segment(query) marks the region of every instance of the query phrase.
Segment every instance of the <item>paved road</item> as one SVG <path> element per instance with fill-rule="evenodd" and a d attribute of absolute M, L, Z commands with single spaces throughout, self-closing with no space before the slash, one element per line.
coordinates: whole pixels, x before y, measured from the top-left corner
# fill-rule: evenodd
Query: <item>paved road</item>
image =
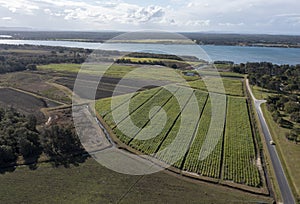
<path fill-rule="evenodd" d="M 270 132 L 262 112 L 261 108 L 261 104 L 267 102 L 264 100 L 258 100 L 255 98 L 249 85 L 248 78 L 246 81 L 247 90 L 248 89 L 251 96 L 254 102 L 256 111 L 258 115 L 262 129 L 265 139 L 267 142 L 267 146 L 270 156 L 271 160 L 275 173 L 276 178 L 278 182 L 283 201 L 284 204 L 294 204 L 295 202 L 292 192 L 290 188 L 286 177 L 280 161 L 276 150 L 275 145 L 272 145 L 268 142 L 272 140 L 272 138 Z"/>

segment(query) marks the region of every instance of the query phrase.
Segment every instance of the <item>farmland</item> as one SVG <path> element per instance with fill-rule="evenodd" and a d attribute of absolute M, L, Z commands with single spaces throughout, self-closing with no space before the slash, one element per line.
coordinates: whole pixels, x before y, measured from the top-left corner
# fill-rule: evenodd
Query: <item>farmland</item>
<path fill-rule="evenodd" d="M 96 110 L 101 116 L 121 142 L 145 154 L 150 155 L 166 163 L 171 165 L 180 171 L 189 172 L 205 178 L 211 178 L 218 182 L 223 181 L 256 188 L 265 188 L 262 180 L 264 176 L 260 170 L 255 142 L 248 110 L 247 100 L 243 93 L 242 80 L 238 79 L 226 78 L 224 83 L 225 89 L 230 90 L 225 94 L 213 93 L 207 94 L 202 80 L 190 81 L 191 89 L 181 84 L 175 85 L 175 84 L 140 92 L 131 96 L 123 95 L 113 99 L 109 98 L 98 100 L 96 103 Z M 200 114 L 195 116 L 195 108 L 190 109 L 191 105 L 198 105 Z M 127 129 L 130 122 L 134 123 L 136 127 Z M 111 101 L 117 101 L 115 106 L 111 106 Z M 113 116 L 113 112 L 119 113 L 115 119 Z M 196 96 L 196 102 L 191 99 L 192 95 Z M 129 106 L 129 112 L 124 111 L 126 106 Z M 212 107 L 212 96 L 214 99 L 214 110 Z M 160 129 L 160 133 L 156 133 L 156 129 Z M 212 118 L 213 113 L 218 115 Z M 184 104 L 182 107 L 178 104 Z M 165 122 L 162 119 L 167 118 Z M 177 156 L 183 152 L 183 155 Z M 169 147 L 173 145 L 173 149 Z"/>
<path fill-rule="evenodd" d="M 36 72 L 25 71 L 21 72 L 18 72 L 8 73 L 4 75 L 0 75 L 0 86 L 6 87 L 6 86 L 15 88 L 35 94 L 41 96 L 57 101 L 61 103 L 70 103 L 71 101 L 70 97 L 66 93 L 62 91 L 51 83 L 48 83 L 54 78 L 59 77 L 57 76 L 52 76 L 48 74 L 50 73 L 44 72 Z"/>
<path fill-rule="evenodd" d="M 262 196 L 259 196 L 224 187 L 202 182 L 193 183 L 189 181 L 175 177 L 166 171 L 146 176 L 134 176 L 119 174 L 112 171 L 102 166 L 92 159 L 87 159 L 85 162 L 68 168 L 62 166 L 54 168 L 49 164 L 39 164 L 36 170 L 31 170 L 27 167 L 19 167 L 13 172 L 7 172 L 4 174 L 0 174 L 0 203 L 24 203 L 25 201 L 29 203 L 126 203 L 136 203 L 137 201 L 151 203 L 178 203 L 183 202 L 198 203 L 200 200 L 206 203 L 239 203 L 260 202 L 271 203 L 273 199 Z"/>
<path fill-rule="evenodd" d="M 225 134 L 225 139 L 224 170 L 224 178 L 228 180 L 232 180 L 239 183 L 244 182 L 248 185 L 259 186 L 260 182 L 259 173 L 257 168 L 255 164 L 256 162 L 256 157 L 255 146 L 253 140 L 250 124 L 249 117 L 246 113 L 247 113 L 247 107 L 244 99 L 229 97 L 228 102 L 228 116 L 226 129 Z"/>
<path fill-rule="evenodd" d="M 42 65 L 38 66 L 38 70 L 43 71 L 48 71 L 63 72 L 68 74 L 76 74 L 80 71 L 81 74 L 87 74 L 93 76 L 104 76 L 114 78 L 121 78 L 147 80 L 156 80 L 177 82 L 175 76 L 174 78 L 174 73 L 176 73 L 180 76 L 184 78 L 186 77 L 179 70 L 175 70 L 167 67 L 159 66 L 148 65 L 132 64 L 121 64 L 113 63 L 115 64 L 102 62 L 100 63 L 89 63 L 81 65 L 69 63 L 59 64 L 54 64 Z M 131 72 L 137 68 L 143 71 L 141 72 Z M 191 79 L 195 79 L 195 77 L 187 77 Z"/>
<path fill-rule="evenodd" d="M 27 166 L 15 167 L 11 170 L 1 169 L 0 180 L 0 202 L 6 203 L 33 202 L 108 202 L 131 203 L 141 200 L 153 203 L 179 202 L 183 201 L 197 203 L 201 200 L 206 203 L 272 202 L 270 198 L 251 194 L 223 186 L 228 186 L 266 195 L 265 190 L 264 175 L 261 170 L 250 121 L 247 108 L 247 100 L 244 94 L 243 81 L 243 75 L 230 73 L 225 71 L 221 74 L 225 90 L 225 94 L 215 85 L 209 94 L 206 87 L 205 80 L 218 81 L 217 75 L 212 72 L 205 70 L 205 78 L 201 76 L 185 76 L 181 70 L 174 70 L 178 75 L 187 80 L 188 84 L 178 83 L 173 75 L 169 75 L 170 70 L 163 67 L 140 64 L 119 64 L 112 65 L 106 72 L 106 63 L 99 66 L 90 65 L 83 67 L 81 79 L 77 82 L 82 92 L 76 92 L 80 97 L 90 99 L 84 92 L 97 84 L 95 108 L 110 128 L 108 130 L 117 144 L 135 153 L 147 154 L 172 166 L 168 169 L 153 175 L 141 176 L 131 176 L 117 174 L 101 166 L 91 159 L 87 159 L 84 163 L 76 163 L 62 167 L 52 168 L 46 155 L 42 154 L 34 170 L 29 170 Z M 42 130 L 48 117 L 53 119 L 48 125 L 59 125 L 67 127 L 72 123 L 71 96 L 77 75 L 82 65 L 70 63 L 38 65 L 38 70 L 15 72 L 0 75 L 0 105 L 11 104 L 20 112 L 35 114 L 41 123 L 38 130 Z M 213 104 L 212 95 L 221 105 L 214 110 L 222 116 L 217 120 L 212 120 L 213 113 L 212 108 Z M 143 71 L 127 75 L 136 68 L 140 68 Z M 162 87 L 148 86 L 143 84 L 158 84 Z M 126 125 L 131 121 L 136 127 Z M 186 176 L 197 178 L 201 181 L 184 177 Z M 223 112 L 226 116 L 226 120 L 222 119 Z M 102 73 L 104 77 L 99 81 L 99 77 Z M 129 105 L 128 112 L 123 110 Z M 211 181 L 222 185 L 210 184 Z M 193 87 L 188 89 L 187 84 Z M 216 137 L 207 137 L 211 134 Z M 123 84 L 118 84 L 121 79 Z M 198 106 L 198 111 L 193 107 Z M 113 102 L 111 97 L 114 93 Z M 221 103 L 225 100 L 226 104 Z M 117 115 L 112 113 L 116 111 Z"/>
<path fill-rule="evenodd" d="M 242 96 L 244 95 L 243 91 L 243 87 L 242 80 L 238 78 L 236 79 L 223 77 L 222 79 L 226 94 L 234 96 Z M 207 88 L 204 80 L 195 80 L 197 81 L 193 81 L 189 82 L 190 87 L 201 90 L 206 91 L 207 91 Z M 217 83 L 213 84 L 219 80 L 219 78 L 210 76 L 206 77 L 208 78 L 210 84 L 215 86 L 211 86 L 211 88 L 210 92 L 213 92 L 220 93 L 220 87 L 216 86 Z"/>
<path fill-rule="evenodd" d="M 136 89 L 146 83 L 163 82 L 168 76 L 162 74 L 159 78 L 143 76 L 138 79 L 135 76 L 123 79 L 123 84 L 118 86 L 118 92 L 114 92 L 114 103 L 111 107 L 111 95 L 120 79 L 109 74 L 101 79 L 97 89 L 96 99 L 101 99 L 96 102 L 96 109 L 122 143 L 142 153 L 150 155 L 165 162 L 182 171 L 194 173 L 202 177 L 233 182 L 252 187 L 262 187 L 261 176 L 255 163 L 257 155 L 255 153 L 253 137 L 249 124 L 241 130 L 232 130 L 235 132 L 247 130 L 247 137 L 239 138 L 240 142 L 229 132 L 230 120 L 226 120 L 226 125 L 221 120 L 219 126 L 210 131 L 215 132 L 219 139 L 210 153 L 206 158 L 199 160 L 199 155 L 203 154 L 202 146 L 207 144 L 206 137 L 210 129 L 211 117 L 211 98 L 207 92 L 204 80 L 192 80 L 188 82 L 192 89 L 180 83 L 176 84 L 166 80 L 162 85 L 166 87 L 149 89 L 146 87 L 133 94 Z M 58 72 L 52 68 L 57 65 L 49 65 L 50 67 L 33 72 L 10 73 L 0 79 L 3 86 L 9 85 L 62 103 L 70 104 L 70 97 L 65 89 L 61 89 L 58 85 L 72 89 L 77 75 L 71 69 L 72 64 L 62 64 L 63 71 Z M 230 98 L 242 100 L 243 112 L 248 109 L 244 96 L 242 78 L 222 77 L 226 95 L 222 95 L 216 86 L 214 92 L 216 96 L 227 98 L 227 119 L 231 117 L 232 111 L 241 113 L 238 107 L 230 106 Z M 93 73 L 84 73 L 79 85 L 87 88 L 93 86 L 99 78 Z M 238 156 L 228 151 L 227 142 L 229 146 L 244 143 L 249 150 L 250 154 L 242 151 Z M 177 152 L 186 152 L 183 156 L 177 159 L 176 153 L 167 148 L 175 139 L 182 145 L 176 146 Z M 199 108 L 199 114 L 195 117 L 194 109 L 188 109 L 189 105 L 195 105 L 195 101 L 190 100 L 193 93 L 197 100 L 196 104 Z M 235 164 L 227 172 L 228 155 L 238 161 L 239 164 Z M 119 110 L 119 117 L 115 120 L 110 107 L 114 110 Z M 131 129 L 126 126 L 130 120 L 137 128 Z M 163 125 L 158 121 L 165 116 L 169 119 Z M 162 130 L 157 134 L 151 135 L 151 130 L 156 129 Z M 219 80 L 214 76 L 206 76 L 210 81 Z M 187 126 L 183 130 L 179 128 L 183 120 Z M 121 112 L 129 104 L 129 112 Z M 246 180 L 247 177 L 255 176 L 254 181 Z M 186 118 L 182 119 L 182 111 L 185 112 Z M 131 69 L 128 65 L 120 66 L 124 71 L 126 66 Z M 238 178 L 229 177 L 236 173 Z M 183 110 L 179 107 L 182 103 Z M 124 128 L 128 131 L 125 135 Z M 220 112 L 224 111 L 221 107 Z M 130 133 L 130 137 L 126 136 Z"/>
<path fill-rule="evenodd" d="M 55 105 L 53 106 L 57 105 L 52 103 L 51 104 L 40 98 L 35 97 L 31 95 L 8 88 L 0 88 L 0 105 L 1 107 L 12 108 L 18 109 L 20 111 L 24 114 L 28 115 L 29 114 L 34 114 L 37 118 L 39 122 L 44 119 L 44 115 L 39 111 L 42 108 L 48 107 L 48 105 Z"/>

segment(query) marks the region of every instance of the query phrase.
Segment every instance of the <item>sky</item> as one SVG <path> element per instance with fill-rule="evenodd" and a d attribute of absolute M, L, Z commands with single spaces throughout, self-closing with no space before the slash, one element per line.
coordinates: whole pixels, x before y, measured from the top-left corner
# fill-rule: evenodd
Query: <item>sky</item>
<path fill-rule="evenodd" d="M 287 34 L 300 34 L 300 0 L 154 0 L 150 1 L 134 0 L 117 0 L 107 1 L 99 0 L 95 1 L 89 0 L 9 0 L 0 0 L 0 27 L 22 27 L 31 28 L 37 30 L 61 30 L 100 31 L 104 30 L 127 31 L 133 31 L 150 30 L 176 32 L 219 32 L 242 33 Z"/>

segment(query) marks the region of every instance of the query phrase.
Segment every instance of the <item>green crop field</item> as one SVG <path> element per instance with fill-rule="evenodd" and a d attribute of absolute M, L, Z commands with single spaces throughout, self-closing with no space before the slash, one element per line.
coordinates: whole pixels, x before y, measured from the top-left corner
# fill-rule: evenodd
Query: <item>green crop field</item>
<path fill-rule="evenodd" d="M 156 80 L 176 82 L 180 82 L 184 79 L 189 80 L 194 80 L 200 77 L 195 76 L 186 76 L 179 70 L 161 66 L 142 65 L 134 64 L 101 63 L 97 64 L 95 63 L 77 64 L 67 63 L 57 64 L 39 65 L 37 70 L 46 71 L 64 72 L 71 73 L 75 73 L 88 74 L 92 75 L 99 76 L 105 75 L 107 77 L 122 78 L 137 79 L 152 80 Z M 139 71 L 135 70 L 139 67 Z"/>
<path fill-rule="evenodd" d="M 199 128 L 195 138 L 188 152 L 186 160 L 184 164 L 184 169 L 191 172 L 195 172 L 201 175 L 215 178 L 219 178 L 221 166 L 222 142 L 223 138 L 222 138 L 224 123 L 224 121 L 217 121 L 218 126 L 214 126 L 212 130 L 214 134 L 208 135 L 208 132 L 210 127 L 212 112 L 211 102 L 209 99 L 204 109 L 199 122 Z M 207 157 L 200 160 L 199 157 L 203 150 L 201 151 L 204 143 L 207 136 L 218 137 L 220 138 L 216 145 L 211 147 L 206 145 L 206 148 L 213 148 L 212 152 Z M 222 97 L 221 95 L 216 97 Z"/>
<path fill-rule="evenodd" d="M 226 94 L 212 93 L 208 94 L 202 87 L 202 82 L 198 80 L 190 83 L 192 88 L 180 85 L 169 85 L 132 94 L 131 100 L 128 94 L 114 98 L 115 101 L 111 107 L 111 98 L 102 99 L 96 102 L 96 109 L 121 142 L 143 153 L 154 157 L 183 171 L 195 173 L 202 176 L 236 183 L 254 187 L 261 187 L 262 185 L 254 138 L 252 131 L 246 98 L 243 94 L 242 81 L 239 79 L 230 79 L 223 80 L 225 88 L 232 91 Z M 199 106 L 199 114 L 195 116 L 195 105 Z M 191 99 L 196 97 L 196 101 Z M 155 130 L 160 130 L 157 134 Z M 211 117 L 214 113 L 215 117 Z"/>
<path fill-rule="evenodd" d="M 228 78 L 224 77 L 220 78 L 209 76 L 211 77 L 206 77 L 205 80 L 198 80 L 189 82 L 189 86 L 190 86 L 193 88 L 205 91 L 207 91 L 207 87 L 206 84 L 207 82 L 210 86 L 210 92 L 221 93 L 222 93 L 222 87 L 217 86 L 220 84 L 218 82 L 222 80 L 225 91 L 225 92 L 227 95 L 238 96 L 244 96 L 242 81 L 242 80 L 238 78 L 236 79 L 232 78 Z"/>
<path fill-rule="evenodd" d="M 258 170 L 256 165 L 256 158 L 255 147 L 253 139 L 249 117 L 247 113 L 247 107 L 245 99 L 229 97 L 228 102 L 227 122 L 226 127 L 225 135 L 224 166 L 224 179 L 228 180 L 232 180 L 239 183 L 244 183 L 248 185 L 255 186 L 260 186 L 260 180 Z"/>

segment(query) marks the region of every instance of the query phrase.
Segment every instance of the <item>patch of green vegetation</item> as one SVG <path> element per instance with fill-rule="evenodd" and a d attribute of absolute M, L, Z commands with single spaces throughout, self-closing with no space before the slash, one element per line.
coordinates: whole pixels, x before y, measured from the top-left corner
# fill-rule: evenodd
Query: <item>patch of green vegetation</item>
<path fill-rule="evenodd" d="M 218 87 L 220 80 L 222 80 L 224 88 L 225 88 L 225 93 L 229 95 L 236 96 L 244 96 L 243 89 L 243 85 L 242 80 L 238 79 L 228 78 L 224 77 L 220 78 L 214 77 L 207 77 L 203 80 L 197 80 L 189 82 L 189 84 L 192 88 L 199 89 L 205 91 L 207 91 L 207 88 L 206 83 L 209 84 L 210 88 L 209 92 L 222 93 L 222 87 Z"/>
<path fill-rule="evenodd" d="M 37 68 L 40 70 L 48 70 L 61 71 L 74 72 L 78 72 L 81 68 L 82 65 L 80 64 L 67 64 L 64 63 L 60 64 L 53 64 L 43 65 L 39 65 Z"/>
<path fill-rule="evenodd" d="M 269 95 L 270 96 L 271 96 L 275 94 L 275 93 L 266 89 L 259 87 L 255 85 L 250 87 L 252 88 L 252 91 L 256 99 L 260 100 L 267 99 Z"/>
<path fill-rule="evenodd" d="M 140 63 L 152 62 L 155 63 L 157 62 L 168 63 L 172 64 L 170 63 L 184 63 L 188 64 L 192 66 L 196 66 L 202 63 L 203 62 L 189 61 L 181 61 L 173 59 L 168 59 L 152 58 L 146 58 L 130 57 L 124 57 L 121 59 L 127 59 L 131 61 L 132 62 L 137 63 L 141 62 Z"/>
<path fill-rule="evenodd" d="M 211 118 L 211 108 L 210 97 L 206 103 L 207 93 L 182 86 L 169 85 L 175 92 L 174 96 L 163 88 L 156 92 L 151 91 L 141 92 L 131 100 L 129 107 L 129 112 L 125 112 L 117 121 L 113 119 L 111 113 L 106 114 L 110 101 L 109 99 L 103 99 L 98 101 L 102 106 L 98 106 L 97 110 L 103 117 L 106 122 L 112 129 L 115 134 L 121 141 L 137 150 L 156 157 L 161 160 L 172 165 L 177 168 L 190 171 L 204 176 L 221 179 L 221 170 L 222 152 L 225 152 L 225 167 L 224 179 L 232 181 L 250 186 L 259 187 L 261 183 L 259 172 L 255 162 L 256 157 L 255 152 L 255 147 L 247 107 L 246 100 L 243 96 L 242 87 L 242 80 L 228 78 L 224 78 L 225 89 L 233 89 L 231 95 L 235 94 L 239 97 L 229 97 L 229 105 L 226 117 L 226 140 L 224 149 L 220 139 L 211 154 L 203 161 L 199 161 L 199 156 L 200 150 L 207 136 Z M 227 96 L 220 94 L 214 94 L 216 106 L 215 113 L 222 114 L 213 121 L 217 124 L 212 130 L 214 135 L 218 135 L 223 139 L 224 129 L 225 125 L 221 115 L 226 112 L 224 105 L 220 103 Z M 173 164 L 174 150 L 169 151 L 167 148 L 175 139 L 180 140 L 179 145 L 176 149 L 183 149 L 187 144 L 192 146 L 185 160 L 183 157 Z M 183 104 L 190 104 L 189 99 L 193 91 L 197 97 L 198 103 L 202 115 L 199 115 L 199 123 L 192 117 L 195 112 L 194 106 L 190 106 L 184 105 L 184 110 L 179 109 L 177 99 L 182 100 Z M 165 113 L 168 120 L 160 133 L 151 139 L 142 139 L 151 137 L 152 132 L 148 132 L 147 128 L 154 129 L 160 129 L 161 121 Z M 185 110 L 185 128 L 179 128 L 182 124 L 180 112 Z M 134 123 L 139 129 L 128 127 L 129 122 Z M 162 107 L 156 111 L 151 112 L 153 107 Z M 122 104 L 116 108 L 125 110 Z M 121 130 L 130 130 L 125 133 Z M 236 158 L 232 160 L 227 160 L 230 158 Z M 195 131 L 198 125 L 198 132 Z M 177 138 L 177 134 L 182 136 Z M 217 78 L 210 77 L 214 80 Z"/>
<path fill-rule="evenodd" d="M 244 78 L 245 75 L 243 74 L 235 73 L 235 72 L 219 71 L 218 72 L 214 70 L 207 70 L 203 69 L 205 70 L 199 70 L 198 73 L 202 76 L 216 76 L 227 77 L 240 78 Z"/>
<path fill-rule="evenodd" d="M 239 183 L 243 183 L 252 186 L 258 186 L 261 184 L 260 177 L 257 166 L 255 164 L 256 159 L 255 146 L 252 133 L 251 128 L 249 117 L 247 113 L 247 106 L 246 99 L 230 97 L 228 99 L 228 105 L 226 121 L 225 141 L 224 145 L 225 149 L 224 154 L 224 179 L 233 181 Z"/>
<path fill-rule="evenodd" d="M 205 106 L 203 111 L 199 122 L 198 131 L 195 136 L 194 140 L 191 146 L 189 151 L 183 168 L 188 171 L 197 173 L 204 176 L 215 178 L 219 178 L 221 169 L 221 162 L 222 156 L 221 158 L 222 150 L 222 139 L 220 139 L 216 145 L 213 150 L 205 159 L 201 160 L 199 158 L 200 154 L 202 153 L 201 150 L 206 139 L 207 139 L 208 133 L 210 127 L 212 112 L 211 102 L 210 97 Z M 215 134 L 223 134 L 223 131 L 215 131 Z M 220 128 L 222 128 L 222 124 L 219 124 Z M 221 119 L 223 118 L 218 118 Z"/>
<path fill-rule="evenodd" d="M 50 164 L 39 164 L 36 170 L 29 170 L 28 167 L 19 167 L 13 172 L 8 172 L 4 174 L 0 174 L 0 202 L 3 203 L 96 203 L 125 203 L 176 203 L 181 202 L 198 203 L 200 201 L 206 203 L 235 203 L 262 202 L 271 203 L 271 199 L 265 197 L 253 195 L 239 191 L 207 183 L 192 183 L 178 178 L 164 172 L 143 176 L 133 176 L 120 174 L 112 171 L 100 165 L 92 159 L 88 159 L 85 163 L 67 168 L 61 166 L 57 168 L 53 168 Z"/>
<path fill-rule="evenodd" d="M 147 65 L 137 66 L 139 65 L 129 65 L 113 64 L 111 67 L 110 64 L 100 63 L 102 64 L 86 64 L 82 65 L 78 64 L 56 64 L 42 65 L 38 66 L 38 70 L 50 70 L 58 72 L 62 72 L 79 73 L 77 72 L 84 73 L 94 75 L 104 75 L 108 77 L 125 78 L 138 79 L 153 80 L 157 80 L 175 82 L 181 82 L 184 80 L 194 80 L 198 78 L 198 76 L 193 76 L 191 77 L 183 75 L 180 70 L 175 70 L 170 68 L 164 67 L 158 67 Z M 140 70 L 136 71 L 137 67 Z"/>
<path fill-rule="evenodd" d="M 13 53 L 26 54 L 49 54 L 50 52 L 46 50 L 42 50 L 30 49 L 8 49 L 6 50 L 1 50 L 0 53 L 1 54 Z"/>
<path fill-rule="evenodd" d="M 43 90 L 40 92 L 38 93 L 45 97 L 58 101 L 65 103 L 71 103 L 71 98 L 65 95 L 61 94 L 57 94 L 57 93 L 59 90 L 55 87 L 49 87 L 49 89 Z"/>

